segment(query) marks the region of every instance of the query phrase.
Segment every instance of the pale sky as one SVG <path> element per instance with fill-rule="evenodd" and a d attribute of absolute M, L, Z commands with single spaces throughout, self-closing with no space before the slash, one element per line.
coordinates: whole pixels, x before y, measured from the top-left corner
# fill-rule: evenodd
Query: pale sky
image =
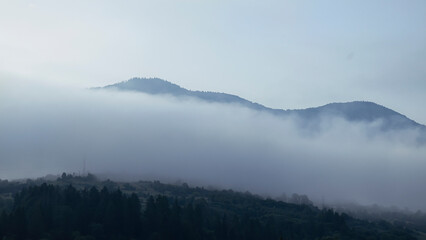
<path fill-rule="evenodd" d="M 0 81 L 4 82 L 19 79 L 64 87 L 83 88 L 106 85 L 136 77 L 159 77 L 193 90 L 205 90 L 231 93 L 270 107 L 281 108 L 303 108 L 317 106 L 332 102 L 363 100 L 373 101 L 393 109 L 421 123 L 426 124 L 426 113 L 424 106 L 426 99 L 426 0 L 396 1 L 389 0 L 341 1 L 291 1 L 207 0 L 99 1 L 0 1 Z"/>

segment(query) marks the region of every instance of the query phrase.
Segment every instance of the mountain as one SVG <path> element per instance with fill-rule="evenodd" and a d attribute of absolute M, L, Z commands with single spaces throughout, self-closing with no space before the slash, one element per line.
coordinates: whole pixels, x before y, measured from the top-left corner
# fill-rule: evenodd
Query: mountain
<path fill-rule="evenodd" d="M 155 95 L 163 94 L 178 97 L 189 97 L 212 103 L 238 104 L 251 109 L 259 111 L 263 111 L 280 116 L 296 115 L 304 124 L 310 124 L 318 122 L 321 117 L 327 116 L 340 117 L 353 122 L 365 122 L 370 123 L 376 121 L 381 121 L 381 130 L 416 129 L 421 129 L 426 131 L 426 126 L 418 123 L 397 112 L 385 107 L 372 102 L 362 101 L 358 101 L 342 103 L 331 103 L 323 106 L 304 109 L 288 110 L 268 108 L 262 105 L 231 94 L 205 91 L 194 91 L 183 88 L 178 85 L 172 83 L 158 78 L 132 78 L 130 80 L 95 89 L 113 89 L 123 91 L 132 91 Z"/>
<path fill-rule="evenodd" d="M 330 116 L 341 117 L 352 122 L 365 122 L 370 123 L 376 121 L 381 121 L 381 129 L 384 130 L 410 129 L 415 128 L 426 130 L 425 126 L 418 123 L 395 111 L 372 102 L 364 101 L 353 101 L 355 102 L 337 103 L 331 103 L 323 106 L 298 110 L 289 110 L 290 112 L 294 112 L 303 119 L 317 119 L 323 116 Z"/>
<path fill-rule="evenodd" d="M 271 109 L 257 103 L 251 102 L 238 96 L 224 93 L 211 92 L 199 91 L 192 91 L 181 87 L 177 85 L 167 81 L 157 78 L 132 78 L 130 80 L 103 87 L 105 89 L 115 89 L 125 91 L 132 91 L 141 92 L 154 95 L 161 94 L 166 94 L 171 95 L 177 97 L 192 97 L 203 100 L 203 101 L 221 103 L 236 103 L 252 109 L 269 111 Z"/>

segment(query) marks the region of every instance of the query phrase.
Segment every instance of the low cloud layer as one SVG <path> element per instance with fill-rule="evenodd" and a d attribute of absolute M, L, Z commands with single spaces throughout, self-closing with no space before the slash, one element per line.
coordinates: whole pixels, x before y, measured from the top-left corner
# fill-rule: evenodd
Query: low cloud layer
<path fill-rule="evenodd" d="M 417 132 L 412 131 L 375 133 L 378 122 L 369 124 L 349 123 L 342 119 L 325 117 L 321 120 L 321 130 L 313 132 L 298 125 L 296 117 L 280 118 L 233 105 L 210 104 L 188 99 L 182 100 L 170 97 L 108 91 L 68 90 L 54 88 L 3 86 L 0 99 L 0 178 L 38 177 L 47 174 L 59 174 L 63 172 L 82 172 L 84 160 L 88 171 L 130 180 L 143 179 L 158 179 L 168 181 L 182 180 L 194 184 L 234 189 L 275 196 L 285 193 L 301 193 L 315 199 L 355 201 L 364 204 L 374 203 L 426 210 L 426 193 L 423 189 L 426 182 L 426 147 L 415 144 Z"/>

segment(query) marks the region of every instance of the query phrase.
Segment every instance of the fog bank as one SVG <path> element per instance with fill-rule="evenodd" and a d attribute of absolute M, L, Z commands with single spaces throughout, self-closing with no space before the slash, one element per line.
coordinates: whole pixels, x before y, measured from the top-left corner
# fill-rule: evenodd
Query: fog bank
<path fill-rule="evenodd" d="M 130 180 L 141 179 L 180 180 L 195 184 L 215 186 L 272 195 L 299 193 L 305 194 L 314 199 L 355 201 L 364 204 L 374 203 L 426 210 L 426 192 L 422 190 L 426 180 L 426 147 L 415 144 L 417 131 L 375 132 L 380 122 L 368 124 L 350 123 L 338 118 L 325 117 L 321 120 L 319 132 L 301 128 L 296 117 L 280 118 L 234 105 L 210 104 L 189 99 L 178 99 L 171 97 L 109 91 L 75 90 L 34 86 L 30 88 L 10 84 L 2 86 L 0 98 L 0 179 L 10 179 L 28 177 L 37 177 L 47 174 L 59 174 L 63 172 L 82 172 L 84 160 L 87 170 L 94 173 L 109 174 Z"/>

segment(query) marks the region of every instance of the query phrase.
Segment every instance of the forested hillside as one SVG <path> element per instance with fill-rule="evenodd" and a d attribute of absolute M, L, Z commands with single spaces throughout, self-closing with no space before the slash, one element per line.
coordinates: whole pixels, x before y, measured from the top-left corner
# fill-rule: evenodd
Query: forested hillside
<path fill-rule="evenodd" d="M 293 204 L 263 198 L 247 193 L 240 193 L 229 190 L 207 190 L 203 188 L 191 188 L 186 185 L 169 185 L 156 182 L 118 183 L 110 181 L 96 181 L 93 176 L 85 177 L 74 177 L 64 174 L 59 180 L 45 183 L 41 180 L 20 183 L 1 181 L 2 203 L 7 203 L 8 196 L 13 192 L 13 204 L 3 204 L 0 220 L 0 235 L 2 239 L 208 239 L 416 239 L 413 231 L 398 227 L 384 221 L 372 223 L 355 219 L 345 214 L 339 214 L 330 209 L 319 209 L 311 205 Z"/>

